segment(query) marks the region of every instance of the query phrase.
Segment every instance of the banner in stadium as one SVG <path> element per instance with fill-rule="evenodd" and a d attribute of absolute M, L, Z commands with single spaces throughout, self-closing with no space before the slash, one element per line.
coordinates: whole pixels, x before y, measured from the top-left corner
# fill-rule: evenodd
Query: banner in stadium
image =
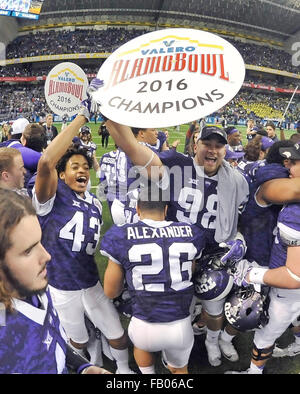
<path fill-rule="evenodd" d="M 59 64 L 52 68 L 47 77 L 44 88 L 46 102 L 52 111 L 56 114 L 61 116 L 66 115 L 70 117 L 77 114 L 80 108 L 81 101 L 87 98 L 86 93 L 86 89 L 88 85 L 88 80 L 83 70 L 76 64 L 68 62 L 64 62 Z"/>
<path fill-rule="evenodd" d="M 137 37 L 118 48 L 100 67 L 97 77 L 104 81 L 104 88 L 94 93 L 93 98 L 101 104 L 101 112 L 107 117 L 120 123 L 135 127 L 166 127 L 186 123 L 210 114 L 227 104 L 239 91 L 244 80 L 245 72 L 245 65 L 242 57 L 235 47 L 224 39 L 214 34 L 200 30 L 188 29 L 167 29 L 150 32 Z"/>
<path fill-rule="evenodd" d="M 270 86 L 271 85 L 266 85 L 250 83 L 243 83 L 243 87 L 247 87 L 251 88 L 256 89 L 268 90 L 283 93 L 292 93 L 295 91 L 292 89 L 282 88 Z M 296 94 L 300 94 L 300 90 L 298 90 L 294 93 Z"/>

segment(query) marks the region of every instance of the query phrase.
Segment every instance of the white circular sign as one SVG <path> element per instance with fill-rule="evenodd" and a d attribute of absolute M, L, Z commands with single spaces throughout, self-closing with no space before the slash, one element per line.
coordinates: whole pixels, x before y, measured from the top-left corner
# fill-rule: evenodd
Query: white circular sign
<path fill-rule="evenodd" d="M 80 108 L 80 102 L 87 98 L 86 91 L 88 84 L 87 78 L 83 70 L 76 64 L 69 62 L 65 62 L 57 65 L 51 69 L 46 79 L 44 89 L 46 102 L 52 111 L 56 114 L 62 116 L 66 114 L 70 117 L 76 115 Z"/>
<path fill-rule="evenodd" d="M 108 118 L 125 125 L 144 128 L 155 127 L 167 127 L 183 124 L 206 116 L 211 114 L 225 105 L 238 93 L 244 80 L 245 72 L 245 67 L 243 59 L 239 52 L 226 40 L 212 33 L 191 29 L 167 29 L 147 33 L 132 40 L 121 46 L 107 58 L 99 70 L 97 77 L 104 81 L 104 87 L 93 94 L 93 98 L 101 104 L 101 112 Z"/>

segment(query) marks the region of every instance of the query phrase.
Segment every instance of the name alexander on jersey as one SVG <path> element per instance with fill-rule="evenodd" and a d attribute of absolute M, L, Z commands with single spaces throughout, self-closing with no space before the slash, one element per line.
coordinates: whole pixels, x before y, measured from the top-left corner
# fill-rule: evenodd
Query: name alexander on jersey
<path fill-rule="evenodd" d="M 127 227 L 127 240 L 134 239 L 146 239 L 161 238 L 184 237 L 192 237 L 193 235 L 191 227 L 187 225 L 181 226 L 167 226 L 162 228 L 142 227 Z"/>

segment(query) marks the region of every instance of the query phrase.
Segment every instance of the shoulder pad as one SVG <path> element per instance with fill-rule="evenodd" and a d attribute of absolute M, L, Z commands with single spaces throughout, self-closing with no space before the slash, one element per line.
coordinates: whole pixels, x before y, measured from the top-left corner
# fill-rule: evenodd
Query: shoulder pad
<path fill-rule="evenodd" d="M 275 163 L 271 163 L 273 164 L 268 164 L 264 166 L 257 169 L 255 178 L 256 186 L 258 186 L 265 182 L 266 182 L 273 179 L 284 178 L 288 178 L 289 176 L 289 170 L 281 165 L 282 164 Z"/>
<path fill-rule="evenodd" d="M 297 235 L 292 235 L 290 232 L 286 231 L 286 229 L 281 226 L 279 226 L 278 231 L 279 229 L 280 238 L 283 244 L 287 246 L 300 246 L 300 237 L 295 236 Z"/>

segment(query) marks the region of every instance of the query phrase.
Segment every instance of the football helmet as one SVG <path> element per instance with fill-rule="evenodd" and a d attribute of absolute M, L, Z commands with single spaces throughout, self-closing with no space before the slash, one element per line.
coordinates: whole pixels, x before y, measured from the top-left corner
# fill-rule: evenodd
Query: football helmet
<path fill-rule="evenodd" d="M 229 324 L 240 331 L 249 331 L 255 328 L 260 328 L 266 325 L 269 319 L 268 314 L 269 299 L 268 294 L 269 288 L 266 286 L 262 286 L 260 293 L 255 290 L 253 284 L 246 287 L 237 287 L 233 293 L 226 301 L 224 307 L 225 316 Z"/>
<path fill-rule="evenodd" d="M 226 263 L 221 262 L 221 259 L 228 250 L 228 248 L 221 248 L 212 254 L 205 255 L 197 262 L 194 277 L 194 288 L 195 294 L 199 299 L 213 301 L 217 301 L 226 297 L 232 289 L 233 283 L 233 277 L 227 272 L 229 269 L 230 263 L 226 262 Z"/>
<path fill-rule="evenodd" d="M 85 125 L 86 126 L 82 126 L 79 130 L 79 133 L 84 134 L 91 134 L 91 129 L 90 127 Z"/>

